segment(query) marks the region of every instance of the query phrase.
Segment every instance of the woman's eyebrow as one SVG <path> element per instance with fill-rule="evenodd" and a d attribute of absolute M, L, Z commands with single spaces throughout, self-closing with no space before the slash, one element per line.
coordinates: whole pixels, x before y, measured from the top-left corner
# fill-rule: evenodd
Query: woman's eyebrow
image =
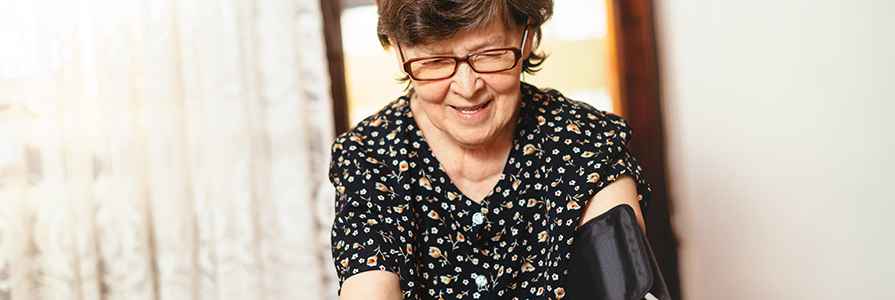
<path fill-rule="evenodd" d="M 439 48 L 434 46 L 429 46 L 423 45 L 417 46 L 418 50 L 415 50 L 421 54 L 419 57 L 440 56 L 463 56 L 480 51 L 494 48 L 515 47 L 511 42 L 504 39 L 504 36 L 498 36 L 494 39 L 484 40 L 469 47 L 464 47 L 465 53 L 454 53 L 452 49 Z"/>
<path fill-rule="evenodd" d="M 471 53 L 488 49 L 495 48 L 512 47 L 511 42 L 507 40 L 507 36 L 499 36 L 494 39 L 484 41 L 472 47 L 465 48 Z"/>

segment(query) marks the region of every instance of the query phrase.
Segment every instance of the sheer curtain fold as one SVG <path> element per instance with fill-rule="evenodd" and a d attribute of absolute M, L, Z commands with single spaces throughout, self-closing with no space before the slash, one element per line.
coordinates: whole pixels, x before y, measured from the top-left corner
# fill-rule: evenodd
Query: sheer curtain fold
<path fill-rule="evenodd" d="M 319 0 L 36 0 L 0 4 L 0 39 L 7 41 L 0 45 L 0 299 L 334 299 L 337 281 L 329 259 L 328 237 L 333 195 L 326 178 L 333 124 Z"/>

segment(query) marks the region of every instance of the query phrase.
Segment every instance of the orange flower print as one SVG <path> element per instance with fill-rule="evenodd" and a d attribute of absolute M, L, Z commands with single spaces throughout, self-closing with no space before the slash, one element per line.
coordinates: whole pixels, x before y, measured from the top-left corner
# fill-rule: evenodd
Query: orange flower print
<path fill-rule="evenodd" d="M 369 266 L 376 266 L 377 264 L 377 260 L 378 260 L 376 255 L 374 255 L 367 258 L 366 263 Z"/>
<path fill-rule="evenodd" d="M 419 180 L 420 186 L 426 188 L 427 190 L 431 190 L 432 188 L 432 187 L 427 177 L 421 177 Z"/>
<path fill-rule="evenodd" d="M 557 299 L 562 299 L 565 295 L 565 293 L 564 288 L 560 287 L 556 289 L 555 288 L 554 292 L 556 296 Z"/>
<path fill-rule="evenodd" d="M 537 200 L 533 198 L 532 198 L 528 200 L 527 205 L 528 207 L 532 207 L 536 205 L 537 204 Z"/>
<path fill-rule="evenodd" d="M 434 246 L 429 248 L 429 256 L 433 257 L 434 258 L 440 258 L 442 255 L 441 250 Z"/>
<path fill-rule="evenodd" d="M 535 146 L 531 144 L 526 144 L 523 148 L 523 153 L 526 155 L 533 154 L 537 150 Z"/>
<path fill-rule="evenodd" d="M 578 126 L 574 123 L 571 123 L 567 125 L 566 129 L 573 132 L 577 134 L 581 134 L 581 131 L 580 131 Z"/>
<path fill-rule="evenodd" d="M 521 268 L 523 272 L 530 272 L 535 270 L 534 266 L 532 266 L 529 262 L 525 262 Z"/>
<path fill-rule="evenodd" d="M 599 181 L 599 174 L 595 173 L 592 173 L 587 176 L 587 182 L 590 183 L 595 183 Z"/>
<path fill-rule="evenodd" d="M 362 139 L 359 136 L 355 135 L 351 135 L 349 136 L 349 140 L 350 140 L 357 143 L 362 143 Z"/>
<path fill-rule="evenodd" d="M 502 234 L 499 234 L 495 235 L 495 236 L 490 239 L 495 242 L 500 241 L 500 240 L 502 236 Z"/>

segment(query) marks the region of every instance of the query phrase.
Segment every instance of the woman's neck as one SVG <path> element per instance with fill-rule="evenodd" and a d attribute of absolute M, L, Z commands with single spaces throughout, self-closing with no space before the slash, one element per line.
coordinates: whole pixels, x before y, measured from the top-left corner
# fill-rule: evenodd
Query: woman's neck
<path fill-rule="evenodd" d="M 465 196 L 479 203 L 493 191 L 501 176 L 514 142 L 515 132 L 515 119 L 486 143 L 475 147 L 470 147 L 460 144 L 448 134 L 442 131 L 432 124 L 422 109 L 414 110 L 413 100 L 411 106 L 416 122 L 423 134 L 434 156 L 438 160 L 453 183 Z"/>

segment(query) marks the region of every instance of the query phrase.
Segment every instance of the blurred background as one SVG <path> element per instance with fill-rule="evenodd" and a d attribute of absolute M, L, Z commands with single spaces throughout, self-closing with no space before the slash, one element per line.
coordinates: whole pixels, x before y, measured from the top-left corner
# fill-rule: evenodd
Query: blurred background
<path fill-rule="evenodd" d="M 212 1 L 208 0 L 51 0 L 17 1 L 0 0 L 0 263 L 0 299 L 335 299 L 337 288 L 330 257 L 328 232 L 332 222 L 334 193 L 326 177 L 334 131 L 322 18 L 319 0 Z"/>
<path fill-rule="evenodd" d="M 888 287 L 895 286 L 895 0 L 753 1 L 658 0 L 654 2 L 666 136 L 668 179 L 674 228 L 679 240 L 680 275 L 683 294 L 688 299 L 893 299 Z"/>
<path fill-rule="evenodd" d="M 336 299 L 337 284 L 328 249 L 333 195 L 327 176 L 330 144 L 335 136 L 403 93 L 395 57 L 381 48 L 375 35 L 375 8 L 369 0 L 0 0 L 0 299 Z M 838 1 L 557 0 L 554 19 L 544 26 L 543 48 L 550 55 L 540 73 L 523 79 L 625 116 L 635 129 L 632 147 L 650 179 L 656 195 L 648 220 L 648 234 L 666 277 L 679 299 L 890 299 L 895 280 L 895 2 L 887 0 Z"/>

